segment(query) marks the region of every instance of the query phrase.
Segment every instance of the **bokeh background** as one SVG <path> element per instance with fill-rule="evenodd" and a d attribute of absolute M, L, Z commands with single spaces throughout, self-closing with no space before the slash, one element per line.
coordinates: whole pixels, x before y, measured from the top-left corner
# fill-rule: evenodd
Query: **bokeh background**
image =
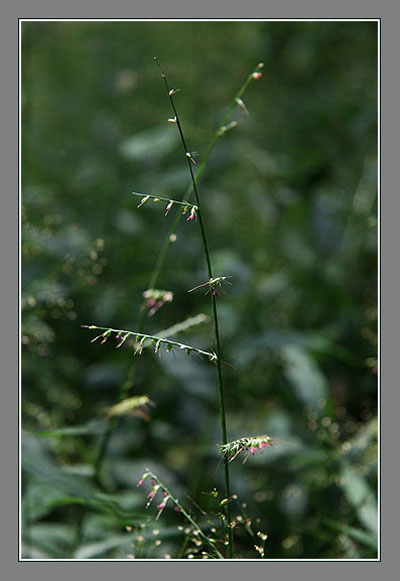
<path fill-rule="evenodd" d="M 243 462 L 232 462 L 231 490 L 239 496 L 231 505 L 235 518 L 251 518 L 250 527 L 235 527 L 237 558 L 260 558 L 254 547 L 257 530 L 266 534 L 265 559 L 361 559 L 377 557 L 377 22 L 69 22 L 22 22 L 21 47 L 22 69 L 22 298 L 22 556 L 26 558 L 171 558 L 202 557 L 182 529 L 182 516 L 167 508 L 157 522 L 155 508 L 145 509 L 145 492 L 135 486 L 146 466 L 158 474 L 207 530 L 225 489 L 217 444 L 221 441 L 216 374 L 212 363 L 176 353 L 134 355 L 131 345 L 115 350 L 115 341 L 90 343 L 95 333 L 80 327 L 84 323 L 136 330 L 143 299 L 160 247 L 174 217 L 150 202 L 138 209 L 132 190 L 182 199 L 190 180 L 175 125 L 167 123 L 171 110 L 154 56 L 159 57 L 172 85 L 183 90 L 175 98 L 190 149 L 198 152 L 198 164 L 230 102 L 259 61 L 265 62 L 262 79 L 250 83 L 243 97 L 248 113 L 237 107 L 231 118 L 239 124 L 218 141 L 199 185 L 215 274 L 233 276 L 219 300 L 229 440 L 264 433 L 287 442 Z M 157 287 L 174 292 L 174 300 L 143 321 L 146 331 L 153 333 L 201 313 L 211 315 L 209 295 L 186 292 L 207 279 L 198 223 L 183 221 L 162 268 Z M 138 415 L 126 414 L 111 421 L 106 411 L 120 400 L 145 393 L 154 404 Z M 205 322 L 175 338 L 208 350 L 213 348 L 212 324 Z M 209 492 L 218 489 L 217 501 Z"/>

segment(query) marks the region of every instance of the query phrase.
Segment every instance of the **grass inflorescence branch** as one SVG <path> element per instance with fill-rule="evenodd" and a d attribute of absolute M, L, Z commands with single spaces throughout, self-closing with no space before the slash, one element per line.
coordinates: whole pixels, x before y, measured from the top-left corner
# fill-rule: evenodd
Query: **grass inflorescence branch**
<path fill-rule="evenodd" d="M 184 200 L 180 201 L 156 195 L 133 192 L 131 194 L 142 198 L 140 203 L 138 204 L 138 208 L 145 204 L 150 198 L 155 202 L 163 201 L 168 203 L 165 210 L 165 214 L 166 216 L 174 205 L 183 206 L 183 215 L 190 211 L 189 217 L 186 219 L 189 221 L 194 219 L 198 210 L 197 206 L 191 203 Z"/>
<path fill-rule="evenodd" d="M 220 446 L 220 450 L 225 460 L 231 463 L 239 454 L 243 453 L 244 457 L 243 463 L 245 463 L 251 453 L 253 456 L 257 450 L 260 454 L 266 448 L 275 446 L 278 440 L 266 435 L 260 435 L 262 436 L 244 437 Z"/>
<path fill-rule="evenodd" d="M 185 351 L 189 355 L 193 352 L 205 357 L 212 362 L 216 361 L 217 357 L 216 353 L 207 351 L 172 340 L 169 338 L 131 331 L 123 330 L 119 330 L 107 327 L 102 327 L 94 325 L 82 325 L 83 328 L 87 328 L 91 330 L 101 330 L 103 332 L 95 337 L 91 340 L 92 343 L 100 339 L 103 345 L 113 333 L 119 341 L 116 347 L 118 348 L 122 346 L 129 337 L 135 338 L 136 345 L 135 352 L 140 354 L 144 348 L 153 345 L 156 353 L 159 352 L 161 345 L 165 345 L 167 353 L 175 347 Z"/>
<path fill-rule="evenodd" d="M 162 501 L 157 506 L 158 509 L 157 520 L 164 509 L 168 501 L 170 501 L 175 505 L 175 509 L 184 516 L 197 532 L 199 536 L 212 550 L 220 560 L 224 558 L 215 545 L 215 541 L 206 536 L 203 531 L 184 508 L 178 499 L 173 496 L 169 490 L 155 474 L 148 469 L 147 468 L 139 481 L 137 486 L 142 487 L 145 481 L 149 476 L 151 480 L 152 491 L 147 495 L 148 500 L 146 508 L 148 508 L 156 495 L 159 491 L 163 493 Z"/>

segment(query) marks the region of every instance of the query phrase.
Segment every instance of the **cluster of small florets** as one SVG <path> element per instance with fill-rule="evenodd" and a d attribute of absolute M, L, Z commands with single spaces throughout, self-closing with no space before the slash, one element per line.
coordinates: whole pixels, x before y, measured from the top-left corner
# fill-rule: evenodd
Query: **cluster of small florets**
<path fill-rule="evenodd" d="M 148 200 L 152 199 L 154 203 L 161 202 L 167 203 L 165 210 L 165 217 L 174 205 L 181 206 L 183 207 L 182 214 L 185 215 L 189 212 L 187 219 L 187 221 L 193 221 L 197 216 L 198 210 L 198 206 L 185 201 L 180 201 L 167 198 L 160 196 L 149 194 L 141 194 L 136 192 L 132 192 L 133 195 L 139 196 L 142 198 L 140 202 L 137 207 L 139 208 L 145 204 Z M 194 154 L 187 153 L 186 155 L 195 165 L 196 163 L 194 156 L 197 154 L 193 153 Z"/>
<path fill-rule="evenodd" d="M 257 451 L 262 454 L 265 448 L 272 447 L 276 444 L 277 441 L 269 436 L 263 435 L 264 436 L 248 437 L 242 438 L 220 446 L 220 450 L 224 458 L 230 462 L 234 460 L 239 454 L 243 453 L 244 457 L 244 463 L 250 455 L 254 455 Z"/>
<path fill-rule="evenodd" d="M 154 402 L 151 401 L 147 395 L 142 395 L 140 396 L 134 396 L 123 400 L 114 405 L 106 410 L 109 417 L 117 416 L 130 415 L 135 415 L 141 417 L 147 418 L 147 410 L 148 406 L 155 406 Z"/>
<path fill-rule="evenodd" d="M 226 280 L 232 277 L 228 276 L 221 276 L 219 277 L 211 278 L 206 282 L 191 289 L 187 292 L 191 292 L 193 291 L 203 287 L 208 287 L 206 294 L 211 291 L 213 295 L 218 295 L 217 288 L 222 286 L 223 282 L 225 284 L 232 284 Z"/>
<path fill-rule="evenodd" d="M 191 221 L 195 219 L 197 215 L 197 210 L 198 210 L 197 206 L 191 206 L 190 212 L 187 218 L 186 217 L 186 221 Z M 184 215 L 188 212 L 189 208 L 190 207 L 184 207 L 182 214 Z"/>
<path fill-rule="evenodd" d="M 148 309 L 148 314 L 151 318 L 164 304 L 173 301 L 173 293 L 170 291 L 161 290 L 157 289 L 149 289 L 143 292 L 143 296 L 145 300 L 141 308 L 144 309 Z"/>
<path fill-rule="evenodd" d="M 262 77 L 262 73 L 259 71 L 264 67 L 264 63 L 260 62 L 257 66 L 258 71 L 253 72 L 252 77 L 254 80 L 258 80 Z"/>
<path fill-rule="evenodd" d="M 151 485 L 152 487 L 150 492 L 148 493 L 147 498 L 148 500 L 146 505 L 146 509 L 148 508 L 159 491 L 161 487 L 160 483 L 153 478 L 151 481 Z M 161 502 L 157 505 L 158 513 L 156 517 L 156 521 L 159 518 L 166 505 L 168 501 L 171 497 L 167 491 L 163 490 L 162 493 L 162 497 Z M 143 486 L 145 480 L 150 474 L 149 472 L 145 472 L 142 476 L 137 485 L 139 487 Z M 179 506 L 174 509 L 179 511 Z"/>

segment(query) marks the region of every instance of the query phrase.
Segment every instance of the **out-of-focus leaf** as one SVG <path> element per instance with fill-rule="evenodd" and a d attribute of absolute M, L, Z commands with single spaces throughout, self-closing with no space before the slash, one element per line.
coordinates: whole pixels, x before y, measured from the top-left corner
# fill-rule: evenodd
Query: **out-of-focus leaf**
<path fill-rule="evenodd" d="M 368 451 L 369 461 L 376 465 L 377 459 L 377 449 L 378 423 L 377 418 L 373 418 L 357 432 L 353 438 L 349 439 L 350 446 L 345 447 L 342 452 L 345 457 L 349 460 L 359 460 L 361 456 L 365 456 Z"/>
<path fill-rule="evenodd" d="M 151 159 L 158 158 L 165 155 L 174 149 L 178 142 L 178 137 L 176 132 L 170 127 L 156 127 L 138 133 L 122 142 L 120 149 L 121 155 L 127 159 L 142 162 Z"/>
<path fill-rule="evenodd" d="M 308 504 L 308 495 L 306 490 L 304 486 L 300 483 L 293 483 L 284 488 L 282 492 L 280 504 L 284 512 L 285 512 L 292 517 L 299 518 L 303 515 L 307 508 Z"/>
<path fill-rule="evenodd" d="M 72 527 L 65 525 L 53 523 L 36 523 L 29 528 L 28 534 L 23 537 L 24 542 L 27 547 L 31 546 L 36 547 L 45 554 L 49 558 L 65 558 L 65 555 L 68 554 L 68 550 L 72 543 L 74 538 L 74 531 Z"/>
<path fill-rule="evenodd" d="M 85 544 L 78 548 L 73 557 L 76 559 L 86 559 L 104 556 L 112 549 L 124 546 L 127 553 L 132 552 L 129 549 L 130 545 L 135 538 L 133 535 L 126 534 L 124 535 L 112 536 L 105 540 L 93 543 Z"/>
<path fill-rule="evenodd" d="M 86 425 L 76 426 L 69 426 L 56 429 L 52 430 L 39 430 L 33 433 L 32 435 L 44 437 L 67 437 L 71 436 L 94 435 L 100 435 L 104 433 L 107 429 L 107 422 L 100 420 L 90 420 Z"/>
<path fill-rule="evenodd" d="M 206 315 L 201 313 L 195 316 L 190 317 L 181 322 L 174 325 L 166 329 L 156 333 L 156 336 L 165 338 L 173 336 L 178 333 L 186 331 L 191 328 L 198 325 L 205 323 L 209 323 L 211 319 Z"/>
<path fill-rule="evenodd" d="M 123 372 L 117 365 L 97 363 L 89 367 L 85 371 L 84 378 L 88 387 L 92 389 L 104 389 L 112 385 L 119 384 L 123 379 Z"/>
<path fill-rule="evenodd" d="M 44 516 L 50 512 L 56 507 L 71 504 L 85 504 L 86 501 L 75 496 L 60 495 L 60 492 L 52 486 L 45 483 L 32 483 L 22 498 L 22 515 L 26 515 L 29 516 L 29 520 L 32 522 Z"/>
<path fill-rule="evenodd" d="M 349 526 L 343 523 L 333 521 L 329 519 L 324 519 L 324 523 L 330 527 L 338 531 L 342 532 L 351 537 L 357 541 L 377 551 L 378 541 L 377 536 L 373 533 L 368 532 L 364 530 Z"/>
<path fill-rule="evenodd" d="M 313 359 L 305 350 L 298 346 L 289 345 L 282 347 L 281 354 L 284 364 L 284 372 L 288 379 L 295 389 L 297 397 L 306 405 L 315 405 L 321 399 L 327 397 L 328 387 L 326 379 Z"/>
<path fill-rule="evenodd" d="M 345 462 L 341 470 L 341 483 L 344 493 L 348 500 L 355 510 L 361 523 L 369 530 L 376 534 L 378 522 L 377 511 L 377 503 L 375 495 L 365 480 L 357 471 Z"/>
<path fill-rule="evenodd" d="M 63 469 L 66 473 L 86 477 L 93 477 L 95 472 L 95 467 L 91 464 L 72 464 L 70 465 L 63 465 Z"/>
<path fill-rule="evenodd" d="M 76 496 L 80 498 L 88 499 L 92 498 L 95 490 L 85 478 L 70 475 L 66 473 L 52 461 L 44 446 L 44 441 L 25 434 L 22 440 L 22 469 L 39 481 L 50 483 L 53 487 L 67 495 Z"/>
<path fill-rule="evenodd" d="M 22 330 L 22 334 L 36 340 L 40 342 L 49 342 L 53 341 L 55 335 L 53 330 L 49 325 L 32 314 L 26 314 L 23 319 Z"/>
<path fill-rule="evenodd" d="M 152 405 L 154 403 L 145 395 L 140 396 L 135 396 L 123 400 L 108 409 L 107 412 L 110 417 L 116 416 L 120 416 L 130 414 L 142 416 L 146 413 L 144 411 L 148 405 Z"/>
<path fill-rule="evenodd" d="M 180 379 L 184 384 L 186 390 L 192 394 L 196 394 L 205 399 L 210 399 L 214 392 L 211 381 L 212 373 L 212 369 L 202 361 L 198 360 L 193 357 L 189 357 L 181 352 L 169 354 L 174 356 L 166 356 L 161 359 L 162 366 L 172 375 Z"/>

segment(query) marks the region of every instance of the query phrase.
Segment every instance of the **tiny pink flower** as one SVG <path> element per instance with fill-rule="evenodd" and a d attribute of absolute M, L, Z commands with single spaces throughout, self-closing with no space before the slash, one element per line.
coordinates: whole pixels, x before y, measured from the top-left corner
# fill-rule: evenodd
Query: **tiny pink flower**
<path fill-rule="evenodd" d="M 262 77 L 262 73 L 260 72 L 255 72 L 252 74 L 252 78 L 256 80 L 258 80 Z"/>
<path fill-rule="evenodd" d="M 150 501 L 154 499 L 152 498 L 154 498 L 156 493 L 155 491 L 152 491 L 147 495 L 147 499 L 148 497 Z"/>
<path fill-rule="evenodd" d="M 254 454 L 256 450 L 256 449 L 255 447 L 251 447 L 250 450 L 250 452 L 253 456 Z"/>
<path fill-rule="evenodd" d="M 162 512 L 166 505 L 166 500 L 165 500 L 158 505 L 157 504 L 158 513 L 156 517 L 156 521 L 159 518 Z"/>
<path fill-rule="evenodd" d="M 193 206 L 191 210 L 190 214 L 187 219 L 186 221 L 192 221 L 196 216 L 196 207 Z"/>
<path fill-rule="evenodd" d="M 142 479 L 140 479 L 137 485 L 139 487 L 140 487 L 144 484 L 144 480 Z"/>

